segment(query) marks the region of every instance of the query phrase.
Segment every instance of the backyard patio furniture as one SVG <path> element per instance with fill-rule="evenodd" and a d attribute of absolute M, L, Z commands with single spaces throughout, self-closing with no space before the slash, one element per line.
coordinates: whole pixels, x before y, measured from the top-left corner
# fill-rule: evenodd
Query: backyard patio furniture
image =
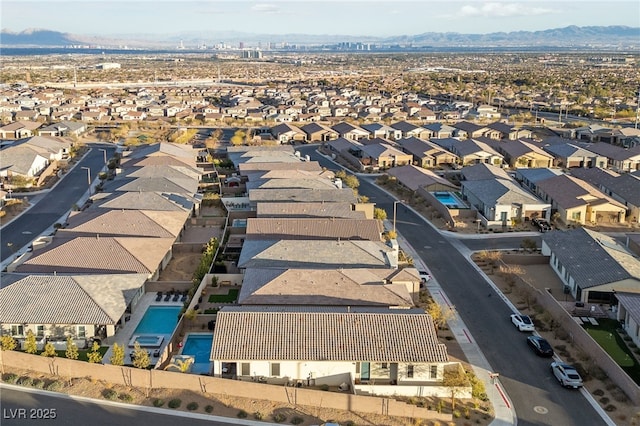
<path fill-rule="evenodd" d="M 176 302 L 179 300 L 180 296 L 180 294 L 176 292 L 173 297 L 173 301 Z"/>
<path fill-rule="evenodd" d="M 162 292 L 157 292 L 156 302 L 158 302 L 162 300 L 163 294 Z"/>
<path fill-rule="evenodd" d="M 165 302 L 170 300 L 171 298 L 171 292 L 168 292 L 165 297 L 164 300 Z"/>

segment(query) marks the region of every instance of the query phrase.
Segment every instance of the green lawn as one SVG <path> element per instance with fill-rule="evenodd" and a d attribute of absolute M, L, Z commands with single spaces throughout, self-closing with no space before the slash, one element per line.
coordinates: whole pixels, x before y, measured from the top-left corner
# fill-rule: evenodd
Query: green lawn
<path fill-rule="evenodd" d="M 227 295 L 210 295 L 208 301 L 209 299 L 209 303 L 232 303 L 236 301 L 239 293 L 239 289 L 230 289 Z"/>
<path fill-rule="evenodd" d="M 635 382 L 640 384 L 640 365 L 623 340 L 616 330 L 620 327 L 617 321 L 609 319 L 598 319 L 599 325 L 595 326 L 590 324 L 584 324 L 584 328 L 598 343 L 622 368 Z"/>

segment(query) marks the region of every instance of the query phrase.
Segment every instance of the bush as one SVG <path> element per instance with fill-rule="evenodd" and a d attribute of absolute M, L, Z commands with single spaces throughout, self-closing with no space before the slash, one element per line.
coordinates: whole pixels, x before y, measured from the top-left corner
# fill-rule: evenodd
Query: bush
<path fill-rule="evenodd" d="M 241 410 L 237 413 L 237 417 L 240 418 L 245 418 L 249 415 L 248 414 L 245 410 Z"/>
<path fill-rule="evenodd" d="M 286 419 L 287 419 L 285 415 L 281 413 L 276 413 L 272 415 L 273 420 L 277 423 L 280 423 L 286 421 Z"/>
<path fill-rule="evenodd" d="M 31 377 L 25 376 L 20 379 L 20 383 L 19 384 L 23 386 L 32 386 L 33 384 L 33 380 Z"/>
<path fill-rule="evenodd" d="M 3 380 L 5 383 L 16 384 L 16 383 L 18 380 L 19 376 L 16 376 L 18 375 L 12 373 L 8 373 L 3 376 Z"/>
<path fill-rule="evenodd" d="M 161 399 L 157 398 L 155 400 L 154 398 L 153 405 L 156 407 L 162 407 L 164 405 L 165 401 Z"/>
<path fill-rule="evenodd" d="M 213 412 L 214 407 L 210 405 L 206 405 L 208 406 L 205 406 L 205 412 L 209 413 Z"/>
<path fill-rule="evenodd" d="M 322 384 L 320 387 L 320 389 L 324 391 L 328 391 L 329 390 L 329 386 L 326 384 Z"/>
<path fill-rule="evenodd" d="M 610 400 L 609 399 L 608 397 L 601 397 L 598 401 L 604 405 L 608 404 Z"/>
<path fill-rule="evenodd" d="M 304 419 L 296 416 L 291 419 L 291 424 L 296 425 L 300 424 L 304 422 Z"/>
<path fill-rule="evenodd" d="M 608 412 L 612 412 L 617 410 L 617 407 L 612 404 L 608 404 L 604 409 Z"/>
<path fill-rule="evenodd" d="M 116 391 L 112 389 L 107 389 L 102 392 L 104 398 L 108 399 L 109 400 L 113 400 L 117 399 L 118 395 Z"/>
<path fill-rule="evenodd" d="M 597 396 L 601 396 L 604 395 L 605 392 L 601 389 L 597 389 L 593 391 L 593 395 Z"/>
<path fill-rule="evenodd" d="M 43 389 L 45 384 L 45 383 L 43 380 L 39 379 L 34 379 L 33 383 L 33 387 L 39 389 Z"/>
<path fill-rule="evenodd" d="M 56 380 L 54 380 L 45 386 L 45 389 L 51 391 L 57 391 L 61 389 L 63 387 L 61 382 Z"/>
<path fill-rule="evenodd" d="M 181 400 L 177 398 L 170 400 L 168 404 L 168 407 L 175 409 L 180 407 L 181 405 Z"/>
<path fill-rule="evenodd" d="M 198 409 L 199 406 L 197 402 L 190 402 L 187 406 L 186 408 L 190 411 L 194 411 Z"/>
<path fill-rule="evenodd" d="M 133 397 L 129 394 L 127 393 L 123 393 L 118 396 L 119 399 L 124 402 L 131 402 L 133 401 Z"/>
<path fill-rule="evenodd" d="M 255 412 L 253 415 L 254 419 L 259 420 L 263 420 L 264 416 L 261 412 Z"/>

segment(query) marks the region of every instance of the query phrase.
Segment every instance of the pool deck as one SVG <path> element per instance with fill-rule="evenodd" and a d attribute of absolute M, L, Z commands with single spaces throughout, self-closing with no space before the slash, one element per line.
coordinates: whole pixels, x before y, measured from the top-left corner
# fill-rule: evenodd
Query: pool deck
<path fill-rule="evenodd" d="M 125 364 L 131 364 L 130 354 L 131 350 L 128 345 L 136 328 L 142 319 L 149 306 L 165 306 L 182 307 L 184 303 L 180 302 L 165 301 L 155 302 L 156 293 L 145 293 L 141 298 L 136 306 L 135 312 L 131 314 L 129 320 L 120 326 L 115 335 L 107 339 L 104 343 L 109 345 L 110 347 L 103 357 L 103 364 L 110 364 L 109 359 L 112 354 L 112 347 L 114 343 L 124 346 L 125 350 Z M 161 353 L 171 335 L 163 335 L 165 338 L 159 349 Z M 151 364 L 155 365 L 159 358 L 151 356 Z M 152 356 L 156 348 L 151 349 Z"/>

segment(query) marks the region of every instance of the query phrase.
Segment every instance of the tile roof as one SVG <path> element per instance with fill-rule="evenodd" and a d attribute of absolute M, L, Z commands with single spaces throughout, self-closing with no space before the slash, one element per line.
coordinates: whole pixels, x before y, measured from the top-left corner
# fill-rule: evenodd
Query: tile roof
<path fill-rule="evenodd" d="M 264 162 L 244 163 L 237 165 L 242 176 L 252 171 L 290 170 L 322 171 L 322 169 L 317 161 L 297 161 L 295 162 Z"/>
<path fill-rule="evenodd" d="M 615 295 L 619 302 L 624 307 L 626 311 L 635 322 L 636 324 L 640 324 L 640 294 L 636 293 L 616 292 Z"/>
<path fill-rule="evenodd" d="M 198 181 L 187 177 L 183 178 L 151 177 L 131 178 L 124 177 L 118 178 L 112 181 L 106 181 L 105 190 L 110 191 L 122 191 L 155 192 L 159 192 L 183 194 L 196 194 L 198 187 Z"/>
<path fill-rule="evenodd" d="M 438 184 L 455 189 L 458 187 L 446 179 L 436 174 L 430 170 L 411 165 L 407 165 L 405 166 L 391 168 L 387 172 L 388 174 L 395 177 L 405 186 L 414 191 L 421 187 L 426 187 L 434 184 Z"/>
<path fill-rule="evenodd" d="M 400 274 L 394 269 L 368 269 L 360 268 L 331 270 L 319 269 L 282 269 L 248 268 L 244 274 L 238 303 L 246 305 L 320 305 L 414 307 L 413 302 L 409 293 L 406 281 L 411 279 L 416 289 L 419 288 L 420 278 L 416 269 L 412 267 L 413 273 Z"/>
<path fill-rule="evenodd" d="M 193 201 L 184 200 L 169 198 L 169 194 L 165 194 L 158 192 L 146 192 L 132 191 L 130 192 L 117 192 L 109 193 L 107 197 L 100 199 L 96 206 L 113 209 L 169 211 L 190 211 L 193 205 Z"/>
<path fill-rule="evenodd" d="M 536 183 L 542 180 L 561 175 L 562 171 L 558 169 L 542 168 L 516 168 L 516 174 L 526 178 L 529 182 Z"/>
<path fill-rule="evenodd" d="M 348 188 L 339 189 L 335 188 L 333 189 L 314 189 L 310 190 L 306 189 L 255 189 L 249 192 L 249 199 L 253 202 L 320 202 L 343 202 L 356 203 L 356 197 L 352 189 Z"/>
<path fill-rule="evenodd" d="M 375 219 L 352 219 L 330 218 L 247 218 L 246 240 L 285 239 L 300 239 L 359 240 L 380 241 L 383 230 L 382 221 Z"/>
<path fill-rule="evenodd" d="M 537 187 L 547 195 L 562 208 L 569 208 L 587 205 L 592 205 L 604 201 L 609 203 L 613 206 L 620 208 L 625 209 L 625 206 L 609 197 L 596 188 L 584 181 L 574 177 L 563 174 L 558 176 L 543 180 L 537 183 Z"/>
<path fill-rule="evenodd" d="M 467 181 L 463 181 L 462 184 L 465 193 L 469 192 L 488 206 L 501 205 L 545 205 L 546 203 L 524 190 L 512 181 L 513 180 L 497 179 Z"/>
<path fill-rule="evenodd" d="M 357 313 L 346 313 L 228 312 L 222 310 L 218 313 L 211 355 L 212 360 L 257 360 L 340 361 L 400 362 L 415 363 L 433 363 L 448 362 L 445 344 L 438 343 L 432 318 L 426 314 L 389 313 L 385 314 Z"/>
<path fill-rule="evenodd" d="M 358 219 L 365 219 L 365 213 L 361 211 L 354 211 L 351 203 L 340 203 L 302 202 L 298 203 L 278 202 L 268 203 L 270 202 L 262 202 L 257 204 L 257 217 L 297 217 L 301 218 L 310 217 L 328 217 Z"/>
<path fill-rule="evenodd" d="M 392 249 L 381 242 L 363 241 L 302 240 L 249 240 L 244 243 L 238 262 L 238 267 L 243 268 L 255 267 L 270 268 L 305 268 L 309 269 L 364 268 L 388 268 L 392 266 L 389 259 Z"/>
<path fill-rule="evenodd" d="M 259 179 L 251 180 L 246 183 L 246 187 L 249 192 L 255 189 L 307 189 L 311 190 L 315 189 L 319 190 L 326 189 L 337 189 L 336 185 L 331 180 L 318 177 L 303 177 L 299 178 L 292 178 L 288 179 L 284 178 L 274 179 Z"/>
<path fill-rule="evenodd" d="M 543 241 L 552 251 L 578 285 L 584 289 L 629 279 L 638 280 L 640 286 L 640 260 L 632 255 L 627 249 L 611 237 L 585 228 L 578 228 L 573 230 L 551 232 L 543 234 Z"/>
<path fill-rule="evenodd" d="M 479 163 L 471 166 L 467 166 L 462 168 L 461 173 L 465 180 L 469 181 L 482 180 L 502 178 L 503 179 L 512 179 L 509 175 L 504 169 L 488 164 L 483 163 Z"/>
<path fill-rule="evenodd" d="M 74 236 L 89 236 L 94 237 L 98 235 L 103 236 L 176 238 L 180 233 L 188 216 L 188 212 L 184 211 L 163 212 L 153 211 L 130 210 L 91 209 L 83 212 L 72 212 L 67 220 L 68 225 L 63 229 L 59 230 L 61 238 L 70 238 Z"/>
<path fill-rule="evenodd" d="M 53 242 L 42 249 L 33 251 L 30 258 L 16 268 L 16 272 L 21 273 L 95 274 L 112 274 L 135 273 L 152 274 L 157 270 L 162 260 L 175 241 L 175 238 L 143 238 L 81 237 L 67 239 L 54 237 Z"/>
<path fill-rule="evenodd" d="M 76 276 L 3 274 L 0 292 L 0 323 L 7 324 L 115 324 L 125 312 L 126 308 L 143 285 L 147 277 L 143 274 L 101 275 L 84 275 Z"/>

